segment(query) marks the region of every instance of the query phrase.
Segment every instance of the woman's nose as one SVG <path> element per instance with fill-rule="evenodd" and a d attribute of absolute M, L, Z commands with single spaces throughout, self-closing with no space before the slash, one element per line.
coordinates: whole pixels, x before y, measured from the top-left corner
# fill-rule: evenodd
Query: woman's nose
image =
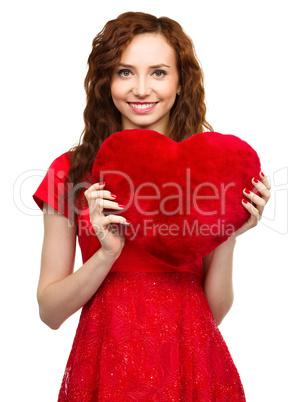
<path fill-rule="evenodd" d="M 135 80 L 134 86 L 132 90 L 133 94 L 136 96 L 140 97 L 144 97 L 150 94 L 151 90 L 150 86 L 146 78 L 137 78 L 139 79 Z"/>

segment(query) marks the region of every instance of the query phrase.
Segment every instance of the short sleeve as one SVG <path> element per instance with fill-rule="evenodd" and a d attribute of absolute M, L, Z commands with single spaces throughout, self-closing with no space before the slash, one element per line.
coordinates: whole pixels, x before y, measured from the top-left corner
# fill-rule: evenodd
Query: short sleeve
<path fill-rule="evenodd" d="M 70 166 L 70 162 L 68 156 L 68 151 L 54 160 L 51 164 L 45 176 L 37 189 L 33 195 L 33 199 L 41 210 L 43 209 L 43 203 L 46 203 L 68 218 L 70 218 L 71 213 L 70 209 L 67 195 L 71 188 L 67 178 L 68 178 L 68 173 Z"/>

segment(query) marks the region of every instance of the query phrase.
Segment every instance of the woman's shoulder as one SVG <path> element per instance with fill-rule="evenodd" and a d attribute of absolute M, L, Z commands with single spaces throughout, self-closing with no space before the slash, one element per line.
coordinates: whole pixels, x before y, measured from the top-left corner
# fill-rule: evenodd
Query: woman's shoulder
<path fill-rule="evenodd" d="M 43 202 L 45 202 L 63 214 L 68 217 L 67 197 L 65 197 L 65 204 L 61 205 L 60 201 L 62 196 L 67 194 L 69 190 L 69 186 L 67 185 L 68 177 L 68 173 L 71 165 L 71 161 L 72 153 L 67 151 L 54 159 L 50 165 L 47 171 L 40 184 L 33 195 L 33 198 L 41 210 L 43 209 Z"/>
<path fill-rule="evenodd" d="M 71 166 L 73 151 L 67 151 L 60 155 L 55 158 L 51 163 L 47 171 L 48 175 L 52 175 L 58 178 L 63 181 L 67 179 L 68 177 L 69 170 Z"/>
<path fill-rule="evenodd" d="M 64 153 L 55 158 L 50 165 L 49 169 L 50 168 L 57 170 L 61 170 L 68 171 L 71 165 L 71 160 L 74 152 L 72 151 L 68 151 Z"/>

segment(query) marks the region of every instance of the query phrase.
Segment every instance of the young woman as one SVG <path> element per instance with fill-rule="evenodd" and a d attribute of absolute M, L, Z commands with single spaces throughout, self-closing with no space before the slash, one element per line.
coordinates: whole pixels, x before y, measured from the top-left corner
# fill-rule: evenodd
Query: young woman
<path fill-rule="evenodd" d="M 148 260 L 148 254 L 132 246 L 119 232 L 112 228 L 112 224 L 131 225 L 122 214 L 104 214 L 106 208 L 121 211 L 124 207 L 103 183 L 93 183 L 91 171 L 97 153 L 103 141 L 115 132 L 127 129 L 152 129 L 179 142 L 196 133 L 212 129 L 205 119 L 203 76 L 195 55 L 191 41 L 175 21 L 146 14 L 129 12 L 107 23 L 102 31 L 94 39 L 85 84 L 87 104 L 84 114 L 85 127 L 79 146 L 55 159 L 33 197 L 44 213 L 44 239 L 42 252 L 40 277 L 37 294 L 41 318 L 51 329 L 58 329 L 65 320 L 82 307 L 80 320 L 59 394 L 59 401 L 244 401 L 245 397 L 240 378 L 223 338 L 217 327 L 231 307 L 233 300 L 232 275 L 232 263 L 236 237 L 256 225 L 270 196 L 270 185 L 263 173 L 252 181 L 261 197 L 245 189 L 241 197 L 241 203 L 250 214 L 249 220 L 227 240 L 202 260 L 198 275 L 183 271 L 165 272 L 163 262 Z M 77 235 L 83 258 L 83 266 L 73 273 L 76 240 Z M 82 183 L 89 183 L 84 193 L 69 191 Z M 72 214 L 69 207 L 70 193 L 76 213 Z"/>

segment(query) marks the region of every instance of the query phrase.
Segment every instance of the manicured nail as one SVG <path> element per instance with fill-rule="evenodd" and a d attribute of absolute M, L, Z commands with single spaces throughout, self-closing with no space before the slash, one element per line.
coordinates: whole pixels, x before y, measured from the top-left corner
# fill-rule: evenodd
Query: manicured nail
<path fill-rule="evenodd" d="M 126 218 L 126 223 L 131 223 L 131 221 L 127 219 Z"/>
<path fill-rule="evenodd" d="M 123 208 L 126 206 L 122 204 L 118 204 L 118 207 Z"/>
<path fill-rule="evenodd" d="M 262 172 L 260 172 L 261 176 L 265 177 L 265 174 Z"/>
<path fill-rule="evenodd" d="M 242 199 L 243 203 L 247 204 L 249 202 L 247 200 L 243 199 L 243 201 Z"/>
<path fill-rule="evenodd" d="M 256 183 L 260 182 L 255 178 L 253 178 L 253 181 Z"/>
<path fill-rule="evenodd" d="M 117 196 L 116 195 L 111 193 L 110 195 L 111 197 L 116 198 Z"/>
<path fill-rule="evenodd" d="M 105 182 L 100 182 L 99 185 L 105 185 Z"/>
<path fill-rule="evenodd" d="M 244 189 L 244 191 L 246 194 L 250 194 L 250 191 L 248 189 Z"/>

